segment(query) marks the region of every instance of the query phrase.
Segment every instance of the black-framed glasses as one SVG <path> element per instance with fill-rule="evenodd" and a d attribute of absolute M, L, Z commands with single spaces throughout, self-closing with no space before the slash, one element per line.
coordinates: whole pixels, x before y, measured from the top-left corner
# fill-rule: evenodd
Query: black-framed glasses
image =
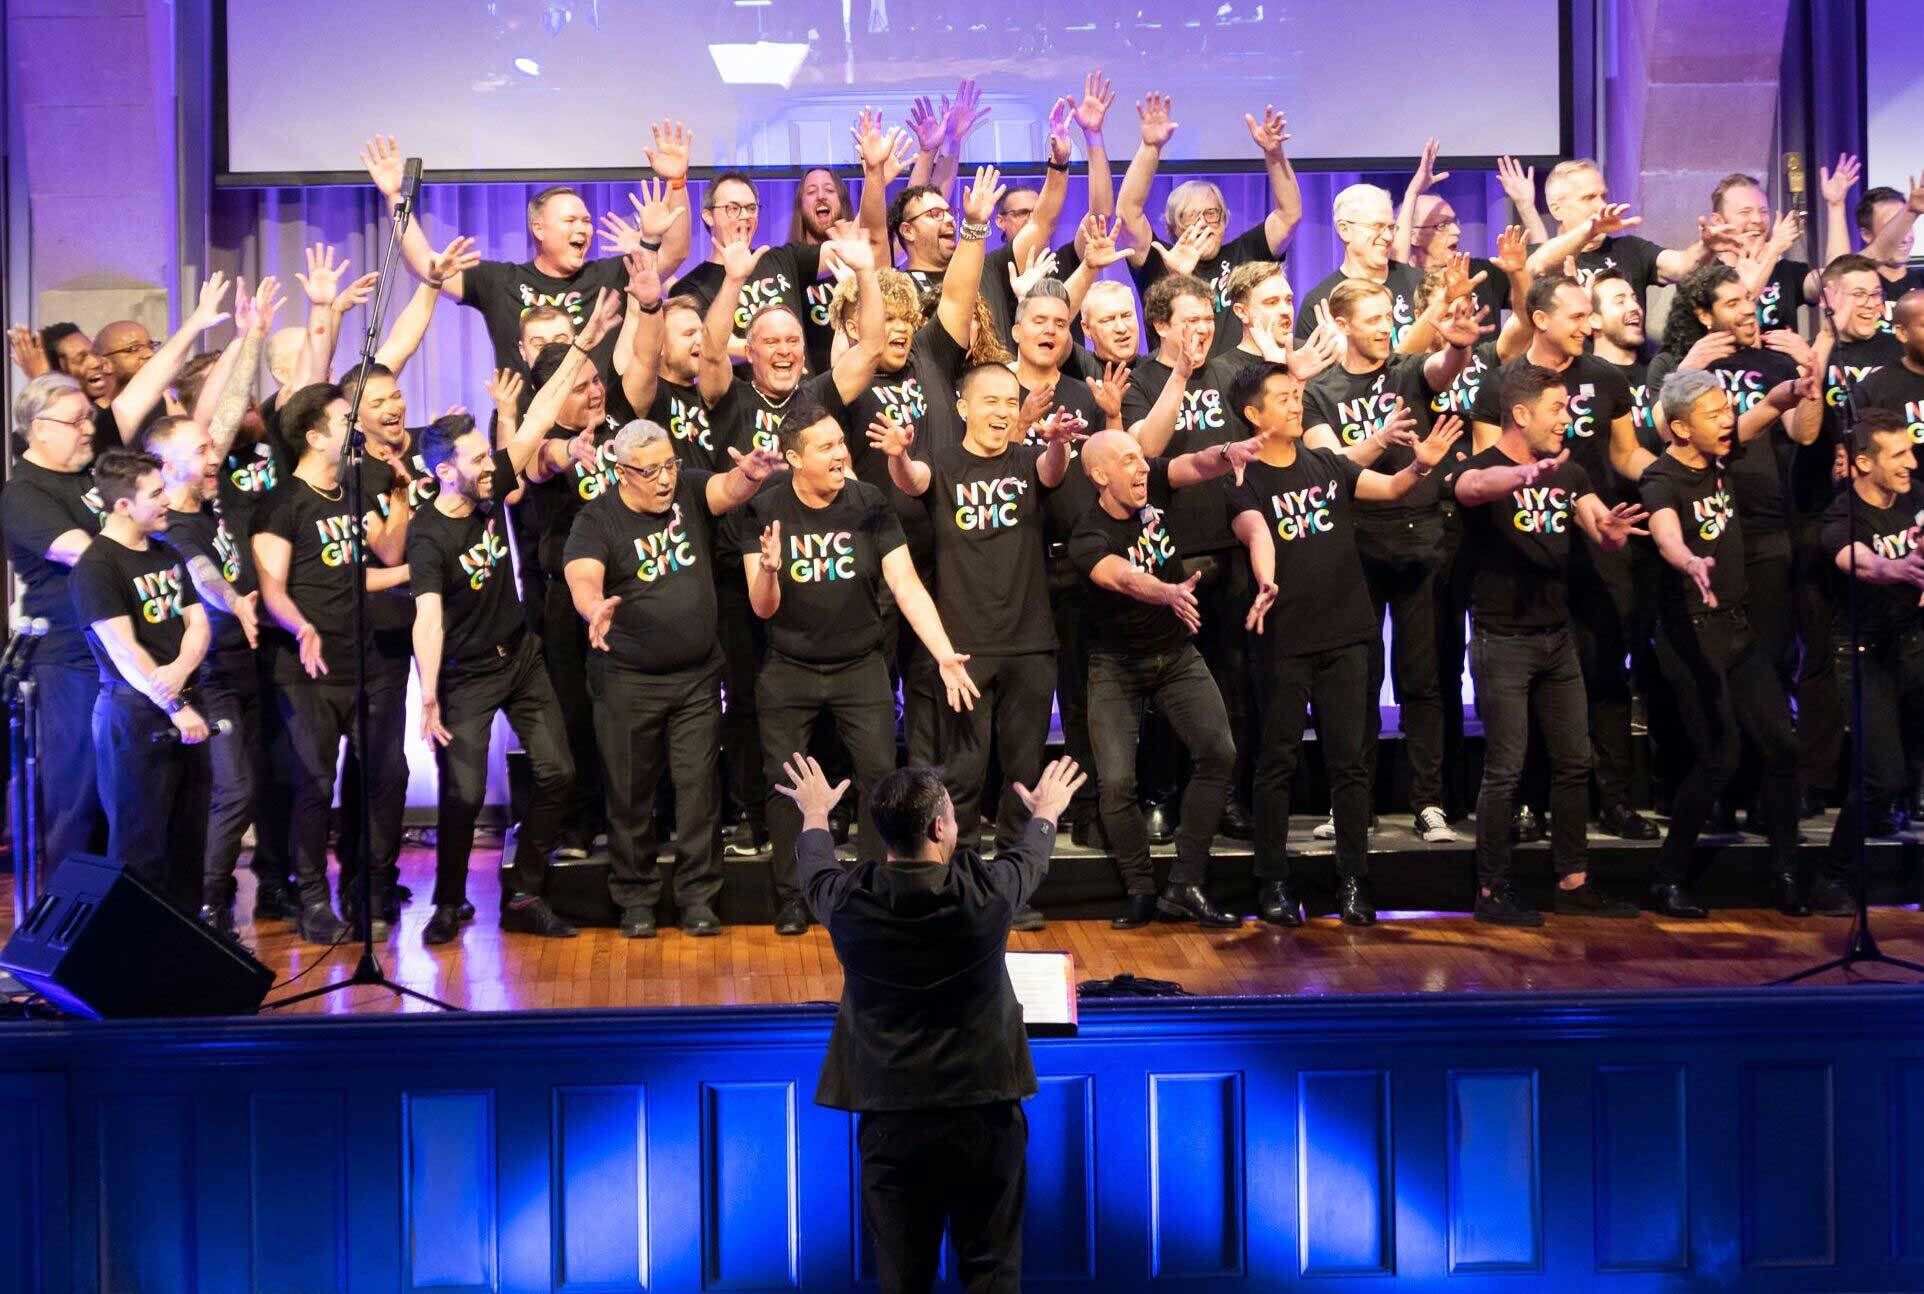
<path fill-rule="evenodd" d="M 84 428 L 91 428 L 94 416 L 90 413 L 85 413 L 74 419 L 60 419 L 47 415 L 40 415 L 33 420 L 49 422 L 64 426 L 75 432 L 79 432 Z"/>
<path fill-rule="evenodd" d="M 744 203 L 738 202 L 729 202 L 717 204 L 709 209 L 713 211 L 718 211 L 730 219 L 737 219 L 747 216 L 756 216 L 759 212 L 760 205 L 757 201 Z"/>
<path fill-rule="evenodd" d="M 678 473 L 681 465 L 679 460 L 672 459 L 665 463 L 653 465 L 640 465 L 617 462 L 615 466 L 619 472 L 632 473 L 641 481 L 654 481 L 666 473 L 672 476 Z"/>
<path fill-rule="evenodd" d="M 149 355 L 156 353 L 159 348 L 158 344 L 150 338 L 144 341 L 136 342 L 120 347 L 96 353 L 104 357 L 109 357 L 126 354 L 130 355 L 143 353 Z"/>

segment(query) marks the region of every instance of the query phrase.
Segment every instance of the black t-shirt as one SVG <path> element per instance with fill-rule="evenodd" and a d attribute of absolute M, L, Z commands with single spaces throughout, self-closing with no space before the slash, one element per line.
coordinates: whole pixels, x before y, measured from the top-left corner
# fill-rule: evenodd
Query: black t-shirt
<path fill-rule="evenodd" d="M 1365 441 L 1385 424 L 1400 399 L 1416 420 L 1419 439 L 1428 436 L 1431 421 L 1429 406 L 1433 394 L 1423 371 L 1427 356 L 1392 354 L 1382 366 L 1363 374 L 1352 373 L 1339 364 L 1331 365 L 1308 383 L 1303 394 L 1303 424 L 1306 431 L 1325 425 L 1345 449 Z M 1394 503 L 1356 502 L 1359 524 L 1367 525 L 1403 522 L 1412 513 L 1433 510 L 1439 497 L 1433 477 L 1424 479 L 1401 500 Z M 1415 458 L 1411 448 L 1391 445 L 1370 467 L 1384 474 L 1398 473 Z"/>
<path fill-rule="evenodd" d="M 1045 493 L 1042 500 L 1048 541 L 1052 544 L 1067 542 L 1082 514 L 1095 503 L 1097 492 L 1081 461 L 1080 442 L 1071 442 L 1068 466 L 1061 484 L 1054 490 Z M 1070 412 L 1083 421 L 1085 434 L 1093 435 L 1105 428 L 1107 417 L 1086 382 L 1061 371 L 1055 383 L 1055 406 Z M 1025 443 L 1046 449 L 1046 443 L 1032 428 Z M 1022 400 L 1028 399 L 1030 388 L 1019 387 Z"/>
<path fill-rule="evenodd" d="M 405 440 L 394 461 L 382 459 L 394 474 L 407 480 L 407 505 L 410 511 L 417 511 L 429 503 L 438 491 L 438 480 L 427 468 L 419 449 L 421 437 L 429 428 L 405 428 Z M 369 459 L 376 457 L 370 452 Z"/>
<path fill-rule="evenodd" d="M 1804 284 L 1812 268 L 1807 263 L 1789 259 L 1780 259 L 1775 265 L 1770 276 L 1757 300 L 1758 322 L 1763 330 L 1799 329 L 1799 308 L 1805 304 Z"/>
<path fill-rule="evenodd" d="M 1008 446 L 998 457 L 981 457 L 962 444 L 936 452 L 930 459 L 931 484 L 922 497 L 933 527 L 937 604 L 956 651 L 977 655 L 1011 655 L 1055 650 L 1056 640 L 1048 595 L 1043 516 L 1045 493 L 1036 467 L 1045 450 L 1025 444 Z"/>
<path fill-rule="evenodd" d="M 1189 641 L 1190 632 L 1170 607 L 1145 603 L 1129 595 L 1104 588 L 1093 580 L 1094 569 L 1108 556 L 1121 557 L 1137 570 L 1168 584 L 1183 579 L 1174 542 L 1165 521 L 1172 495 L 1166 458 L 1156 456 L 1149 461 L 1148 503 L 1137 514 L 1121 520 L 1110 515 L 1099 503 L 1084 514 L 1070 540 L 1069 556 L 1090 585 L 1086 607 L 1087 631 L 1091 653 L 1130 656 L 1174 651 Z"/>
<path fill-rule="evenodd" d="M 220 513 L 228 521 L 235 536 L 243 543 L 252 535 L 255 514 L 260 502 L 285 476 L 287 467 L 271 443 L 264 439 L 251 444 L 235 443 L 224 460 L 220 479 L 219 498 Z"/>
<path fill-rule="evenodd" d="M 1650 288 L 1658 283 L 1657 259 L 1663 249 L 1656 243 L 1635 235 L 1605 237 L 1596 249 L 1577 253 L 1577 282 L 1587 289 L 1597 274 L 1607 269 L 1619 270 L 1635 290 L 1637 302 L 1642 303 Z"/>
<path fill-rule="evenodd" d="M 1877 408 L 1897 413 L 1905 419 L 1914 444 L 1924 446 L 1924 374 L 1919 374 L 1900 361 L 1883 367 L 1863 380 L 1857 390 L 1864 409 Z"/>
<path fill-rule="evenodd" d="M 1879 329 L 1881 335 L 1893 334 L 1893 321 L 1896 304 L 1906 292 L 1924 288 L 1924 268 L 1907 268 L 1897 279 L 1884 278 L 1883 285 L 1885 295 L 1882 322 Z"/>
<path fill-rule="evenodd" d="M 84 668 L 90 658 L 81 623 L 76 619 L 70 587 L 71 567 L 45 555 L 58 536 L 75 529 L 96 536 L 105 517 L 90 471 L 55 472 L 17 458 L 0 497 L 0 531 L 4 531 L 8 559 L 22 585 L 21 612 L 26 618 L 45 617 L 51 627 L 32 658 L 36 663 Z"/>
<path fill-rule="evenodd" d="M 748 505 L 740 531 L 742 554 L 759 551 L 759 536 L 771 521 L 781 522 L 782 561 L 777 573 L 781 591 L 780 609 L 767 623 L 769 647 L 792 659 L 818 665 L 845 665 L 878 650 L 882 641 L 883 557 L 906 544 L 899 518 L 879 489 L 863 481 L 849 480 L 827 505 L 817 509 L 802 502 L 787 475 L 773 478 Z"/>
<path fill-rule="evenodd" d="M 591 560 L 604 565 L 603 596 L 620 597 L 608 636 L 610 658 L 625 668 L 653 675 L 676 672 L 719 662 L 715 576 L 710 564 L 711 540 L 706 488 L 713 473 L 692 467 L 681 473 L 672 505 L 661 514 L 635 511 L 612 489 L 579 512 L 565 546 L 566 561 Z"/>
<path fill-rule="evenodd" d="M 1567 567 L 1573 545 L 1586 543 L 1574 513 L 1582 496 L 1597 493 L 1586 470 L 1573 459 L 1537 482 L 1479 506 L 1462 508 L 1463 539 L 1460 554 L 1472 563 L 1471 601 L 1473 620 L 1479 630 L 1503 634 L 1539 632 L 1568 625 Z M 1496 445 L 1452 464 L 1445 476 L 1444 490 L 1453 497 L 1456 482 L 1469 471 L 1518 465 Z"/>
<path fill-rule="evenodd" d="M 1473 290 L 1473 303 L 1478 310 L 1487 309 L 1488 313 L 1485 323 L 1500 326 L 1503 312 L 1509 309 L 1511 304 L 1511 285 L 1506 271 L 1499 265 L 1489 259 L 1472 257 L 1469 262 L 1469 274 L 1483 273 L 1485 277 Z"/>
<path fill-rule="evenodd" d="M 104 534 L 96 537 L 72 569 L 71 585 L 74 608 L 99 667 L 102 681 L 126 682 L 91 626 L 97 622 L 127 616 L 135 642 L 161 667 L 172 663 L 179 655 L 185 631 L 185 608 L 200 602 L 180 554 L 157 537 L 150 537 L 146 549 L 131 549 Z"/>
<path fill-rule="evenodd" d="M 526 618 L 509 558 L 504 508 L 492 500 L 460 517 L 447 516 L 431 503 L 417 510 L 410 521 L 406 551 L 412 596 L 438 592 L 442 599 L 442 665 L 463 664 L 495 655 L 496 648 L 513 642 L 525 628 Z M 504 498 L 516 488 L 517 476 L 507 451 L 501 449 L 492 458 L 494 501 Z"/>
<path fill-rule="evenodd" d="M 780 302 L 805 319 L 808 305 L 804 295 L 820 276 L 821 244 L 789 243 L 769 248 L 759 257 L 751 278 L 741 287 L 735 308 L 732 332 L 737 339 L 745 337 L 748 324 L 761 309 Z M 707 260 L 678 278 L 673 291 L 699 298 L 704 311 L 712 304 L 726 276 L 722 264 Z"/>
<path fill-rule="evenodd" d="M 1624 380 L 1629 387 L 1632 403 L 1632 422 L 1639 444 L 1653 454 L 1662 455 L 1666 448 L 1655 427 L 1655 414 L 1657 390 L 1648 379 L 1650 362 L 1638 358 L 1627 365 L 1605 360 Z"/>
<path fill-rule="evenodd" d="M 1897 497 L 1889 508 L 1877 508 L 1847 488 L 1840 490 L 1823 516 L 1822 551 L 1832 557 L 1847 548 L 1851 533 L 1851 504 L 1856 504 L 1856 541 L 1888 560 L 1901 560 L 1917 547 L 1912 532 L 1924 522 L 1924 492 L 1914 487 L 1910 493 Z M 1919 589 L 1909 584 L 1876 584 L 1865 582 L 1859 586 L 1858 617 L 1861 637 L 1872 639 L 1919 628 Z M 1834 600 L 1832 635 L 1839 642 L 1850 640 L 1849 601 L 1840 587 Z M 1837 582 L 1845 578 L 1840 571 Z"/>
<path fill-rule="evenodd" d="M 646 417 L 668 431 L 677 458 L 684 467 L 712 469 L 721 450 L 714 431 L 713 410 L 702 398 L 698 388 L 660 379 Z"/>
<path fill-rule="evenodd" d="M 830 321 L 829 308 L 837 282 L 833 272 L 819 271 L 814 280 L 799 285 L 806 360 L 809 373 L 826 374 L 832 366 L 835 331 Z"/>
<path fill-rule="evenodd" d="M 832 414 L 840 407 L 834 392 L 832 374 L 805 378 L 794 391 L 780 398 L 769 398 L 747 378 L 738 376 L 711 412 L 716 446 L 712 467 L 724 471 L 733 465 L 726 451 L 732 448 L 745 455 L 754 449 L 780 454 L 779 436 L 788 410 L 799 399 L 822 404 Z M 849 439 L 851 456 L 855 453 L 854 437 L 845 432 Z M 865 426 L 861 431 L 865 448 Z"/>
<path fill-rule="evenodd" d="M 1822 516 L 1837 488 L 1831 477 L 1836 445 L 1843 439 L 1847 415 L 1846 388 L 1854 395 L 1859 412 L 1868 407 L 1862 385 L 1881 370 L 1902 363 L 1902 346 L 1893 335 L 1879 333 L 1865 339 L 1839 341 L 1834 347 L 1824 375 L 1825 419 L 1816 443 L 1792 448 L 1789 471 L 1792 507 L 1799 517 Z"/>
<path fill-rule="evenodd" d="M 117 420 L 110 403 L 106 405 L 92 405 L 92 417 L 94 428 L 93 447 L 96 457 L 108 449 L 120 447 L 124 444 Z"/>
<path fill-rule="evenodd" d="M 1234 352 L 1211 360 L 1189 377 L 1176 418 L 1176 426 L 1162 453 L 1171 459 L 1229 442 L 1234 433 L 1228 410 L 1227 385 L 1243 365 Z M 1170 510 L 1167 527 L 1180 555 L 1191 556 L 1217 552 L 1236 546 L 1228 529 L 1222 485 L 1214 480 L 1177 492 Z M 1124 393 L 1122 417 L 1125 429 L 1146 418 L 1172 377 L 1173 370 L 1158 358 L 1150 357 L 1135 365 Z"/>
<path fill-rule="evenodd" d="M 1240 343 L 1243 333 L 1242 325 L 1227 301 L 1226 293 L 1229 274 L 1242 265 L 1267 260 L 1286 261 L 1288 254 L 1271 251 L 1264 219 L 1229 242 L 1224 243 L 1216 256 L 1198 262 L 1196 273 L 1211 285 L 1216 325 L 1210 351 L 1211 358 L 1233 349 Z M 1151 287 L 1170 272 L 1158 248 L 1152 243 L 1140 266 L 1130 264 L 1130 271 L 1139 294 L 1146 294 Z"/>
<path fill-rule="evenodd" d="M 1780 419 L 1762 435 L 1747 443 L 1736 444 L 1726 462 L 1729 486 L 1743 518 L 1745 535 L 1753 543 L 1766 535 L 1782 533 L 1788 529 L 1788 512 L 1779 464 L 1780 446 L 1787 457 L 1791 444 Z M 1799 371 L 1796 362 L 1781 352 L 1760 348 L 1742 349 L 1708 366 L 1708 371 L 1718 375 L 1738 417 L 1756 406 L 1781 382 L 1795 380 Z M 1665 379 L 1674 371 L 1679 357 L 1670 352 L 1662 352 L 1649 365 L 1648 387 L 1659 392 Z"/>
<path fill-rule="evenodd" d="M 297 476 L 290 476 L 264 499 L 256 516 L 256 535 L 275 535 L 291 545 L 287 582 L 288 597 L 320 634 L 327 680 L 352 681 L 355 657 L 353 632 L 355 545 L 364 531 L 351 511 L 344 484 L 325 494 Z M 407 623 L 412 619 L 405 589 L 366 595 L 371 647 L 383 660 L 405 662 L 412 650 Z M 262 616 L 262 646 L 274 654 L 275 675 L 283 682 L 305 682 L 295 639 L 269 616 Z M 364 500 L 371 518 L 392 479 L 385 464 L 365 459 Z M 387 603 L 400 603 L 405 619 L 389 618 Z"/>
<path fill-rule="evenodd" d="M 1423 273 L 1406 263 L 1390 261 L 1383 284 L 1392 294 L 1391 348 L 1399 345 L 1419 314 Z M 1326 300 L 1348 277 L 1339 268 L 1324 278 L 1296 305 L 1295 336 L 1299 342 L 1308 338 L 1316 326 L 1316 306 Z"/>
<path fill-rule="evenodd" d="M 1231 514 L 1254 510 L 1272 531 L 1279 594 L 1266 619 L 1264 635 L 1274 655 L 1285 657 L 1310 655 L 1370 640 L 1379 631 L 1353 532 L 1354 489 L 1363 469 L 1336 451 L 1299 445 L 1295 461 L 1285 468 L 1258 461 L 1247 466 L 1243 485 L 1229 488 Z"/>
<path fill-rule="evenodd" d="M 192 512 L 169 510 L 166 540 L 190 567 L 195 558 L 205 558 L 225 581 L 243 596 L 256 592 L 258 587 L 249 544 L 230 530 L 223 514 L 212 506 Z M 239 620 L 217 603 L 205 603 L 212 637 L 207 661 L 225 672 L 235 671 L 252 653 Z"/>
<path fill-rule="evenodd" d="M 1634 487 L 1618 478 L 1609 458 L 1611 428 L 1618 417 L 1629 417 L 1634 409 L 1629 385 L 1615 366 L 1588 353 L 1576 357 L 1560 374 L 1569 397 L 1570 424 L 1565 435 L 1572 462 L 1584 468 L 1587 481 L 1611 506 L 1635 496 Z M 1483 382 L 1471 415 L 1473 420 L 1501 428 L 1505 419 L 1499 394 L 1504 370 Z M 1511 365 L 1526 363 L 1528 353 L 1511 361 Z"/>
<path fill-rule="evenodd" d="M 1705 468 L 1692 468 L 1666 452 L 1647 468 L 1639 484 L 1643 506 L 1653 515 L 1666 508 L 1674 511 L 1686 546 L 1693 555 L 1712 559 L 1711 585 L 1721 611 L 1741 607 L 1746 591 L 1744 517 L 1733 486 L 1723 466 L 1714 460 Z M 1674 627 L 1681 627 L 1683 617 L 1706 610 L 1694 580 L 1663 561 L 1660 605 Z"/>
<path fill-rule="evenodd" d="M 601 289 L 611 289 L 624 312 L 626 308 L 626 270 L 621 256 L 589 260 L 573 277 L 555 278 L 538 271 L 532 262 L 519 264 L 487 260 L 463 272 L 463 303 L 477 309 L 483 315 L 494 352 L 494 367 L 527 374 L 527 367 L 520 355 L 520 321 L 523 313 L 534 306 L 551 306 L 566 312 L 578 332 L 585 325 Z M 612 373 L 612 356 L 622 328 L 617 323 L 591 354 L 597 369 L 604 375 Z"/>
<path fill-rule="evenodd" d="M 618 429 L 609 419 L 596 429 L 597 456 L 592 468 L 570 457 L 568 467 L 540 482 L 529 482 L 516 510 L 516 524 L 523 539 L 522 554 L 534 551 L 540 569 L 551 577 L 560 578 L 564 567 L 563 551 L 575 518 L 582 506 L 616 487 L 616 476 L 611 446 Z M 550 431 L 548 439 L 571 439 L 580 432 L 557 427 Z"/>
<path fill-rule="evenodd" d="M 1429 394 L 1428 405 L 1432 420 L 1447 413 L 1454 413 L 1467 420 L 1485 381 L 1492 380 L 1501 363 L 1494 340 L 1475 345 L 1468 361 L 1446 390 Z"/>

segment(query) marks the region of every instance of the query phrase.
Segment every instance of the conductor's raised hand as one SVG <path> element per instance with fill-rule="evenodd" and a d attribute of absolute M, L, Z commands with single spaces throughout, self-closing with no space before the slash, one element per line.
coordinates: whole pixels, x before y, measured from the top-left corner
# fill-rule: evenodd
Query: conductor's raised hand
<path fill-rule="evenodd" d="M 1046 765 L 1033 790 L 1018 782 L 1013 784 L 1012 789 L 1034 818 L 1054 823 L 1069 805 L 1077 791 L 1087 782 L 1087 776 L 1071 758 L 1064 756 Z"/>
<path fill-rule="evenodd" d="M 804 829 L 827 829 L 829 811 L 840 801 L 850 785 L 848 778 L 832 786 L 828 782 L 818 761 L 798 751 L 783 763 L 783 769 L 788 784 L 778 784 L 774 789 L 794 802 L 802 813 Z"/>

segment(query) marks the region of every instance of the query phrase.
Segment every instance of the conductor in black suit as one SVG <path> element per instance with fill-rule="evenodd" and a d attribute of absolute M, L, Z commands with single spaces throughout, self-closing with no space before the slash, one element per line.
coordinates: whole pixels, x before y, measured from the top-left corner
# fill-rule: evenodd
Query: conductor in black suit
<path fill-rule="evenodd" d="M 1027 1126 L 1020 1102 L 1038 1090 L 1020 1008 L 1005 968 L 1004 953 L 1013 915 L 1025 906 L 1046 874 L 1060 815 L 1087 777 L 1066 757 L 1045 768 L 1034 790 L 1014 788 L 1032 815 L 1014 846 L 985 859 L 972 850 L 956 853 L 957 822 L 939 771 L 908 767 L 888 774 L 872 791 L 869 806 L 888 858 L 845 869 L 835 857 L 827 814 L 849 787 L 846 779 L 831 788 L 815 760 L 797 754 L 783 766 L 789 784 L 777 789 L 796 802 L 804 820 L 796 854 L 802 889 L 815 919 L 829 931 L 846 983 L 815 1098 L 820 1105 L 859 1112 L 863 1212 L 873 1239 L 883 1291 L 928 1291 L 935 1278 L 945 1222 L 952 1235 L 963 1287 L 970 1292 L 1019 1291 Z"/>

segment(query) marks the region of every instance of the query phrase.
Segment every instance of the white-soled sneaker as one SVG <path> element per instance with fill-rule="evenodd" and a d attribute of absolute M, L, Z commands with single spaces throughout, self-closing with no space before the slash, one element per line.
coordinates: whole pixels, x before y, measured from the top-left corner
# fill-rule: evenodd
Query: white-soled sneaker
<path fill-rule="evenodd" d="M 1449 824 L 1443 811 L 1437 806 L 1427 806 L 1419 810 L 1415 818 L 1415 830 L 1426 843 L 1460 843 L 1460 838 Z"/>
<path fill-rule="evenodd" d="M 1319 840 L 1333 840 L 1337 833 L 1333 815 L 1313 828 L 1312 834 L 1313 838 Z"/>

